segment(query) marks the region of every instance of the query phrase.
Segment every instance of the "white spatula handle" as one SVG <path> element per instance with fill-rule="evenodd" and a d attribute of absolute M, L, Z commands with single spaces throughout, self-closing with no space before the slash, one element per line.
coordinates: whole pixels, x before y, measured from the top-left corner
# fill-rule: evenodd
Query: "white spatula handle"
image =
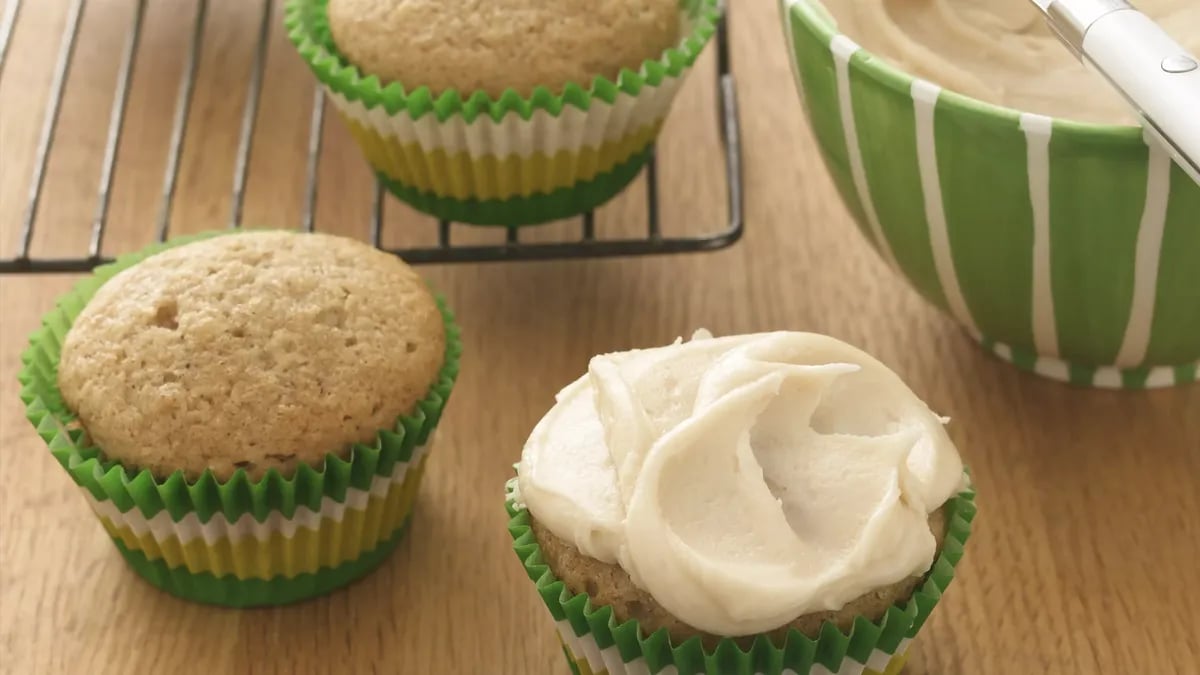
<path fill-rule="evenodd" d="M 1177 161 L 1196 181 L 1200 183 L 1200 59 L 1191 54 L 1151 19 L 1135 9 L 1126 8 L 1104 14 L 1085 29 L 1081 45 L 1084 58 L 1106 77 L 1140 113 L 1149 132 L 1158 137 Z"/>

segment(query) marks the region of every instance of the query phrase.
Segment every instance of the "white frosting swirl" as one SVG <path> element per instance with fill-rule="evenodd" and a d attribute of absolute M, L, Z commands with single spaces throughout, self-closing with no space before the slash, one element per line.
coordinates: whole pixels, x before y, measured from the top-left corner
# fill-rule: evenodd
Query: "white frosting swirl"
<path fill-rule="evenodd" d="M 719 338 L 698 333 L 692 342 L 594 357 L 586 375 L 559 392 L 556 404 L 536 427 L 523 450 L 518 482 L 520 499 L 543 525 L 593 559 L 620 564 L 637 584 L 680 620 L 714 634 L 734 636 L 766 632 L 809 612 L 837 609 L 864 593 L 926 572 L 932 564 L 936 545 L 926 519 L 961 487 L 963 466 L 943 423 L 891 370 L 865 353 L 835 339 L 813 334 L 783 332 Z"/>

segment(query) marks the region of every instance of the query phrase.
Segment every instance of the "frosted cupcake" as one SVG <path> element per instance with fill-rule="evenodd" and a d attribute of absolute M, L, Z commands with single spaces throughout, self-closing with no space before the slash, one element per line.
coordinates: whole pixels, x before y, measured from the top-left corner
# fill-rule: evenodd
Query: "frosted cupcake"
<path fill-rule="evenodd" d="M 610 199 L 634 178 L 645 161 L 678 88 L 715 28 L 718 0 L 626 0 L 615 2 L 507 0 L 485 3 L 462 0 L 290 0 L 287 19 L 290 37 L 327 91 L 381 180 L 396 196 L 435 216 L 466 223 L 516 225 L 549 221 L 581 213 Z"/>
<path fill-rule="evenodd" d="M 453 321 L 416 274 L 399 259 L 356 241 L 325 235 L 257 232 L 217 237 L 138 254 L 101 269 L 60 300 L 25 352 L 22 395 L 32 420 L 133 568 L 155 585 L 187 599 L 238 606 L 282 603 L 316 595 L 351 581 L 380 563 L 403 534 L 421 476 L 429 441 L 454 383 L 460 349 Z"/>
<path fill-rule="evenodd" d="M 672 665 L 680 675 L 795 672 L 894 673 L 902 667 L 910 644 L 951 579 L 969 532 L 975 508 L 962 463 L 939 418 L 884 365 L 853 347 L 827 337 L 801 333 L 772 333 L 721 338 L 700 334 L 689 343 L 594 357 L 585 376 L 565 388 L 528 440 L 507 500 L 516 550 L 550 610 L 573 668 L 580 673 L 656 673 Z"/>

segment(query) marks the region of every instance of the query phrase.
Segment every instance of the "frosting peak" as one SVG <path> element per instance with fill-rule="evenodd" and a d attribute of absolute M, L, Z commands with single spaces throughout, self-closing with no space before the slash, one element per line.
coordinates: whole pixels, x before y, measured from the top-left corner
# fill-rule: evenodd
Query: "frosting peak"
<path fill-rule="evenodd" d="M 936 547 L 926 519 L 960 487 L 963 466 L 939 419 L 886 366 L 853 347 L 828 337 L 802 333 L 770 333 L 722 338 L 699 334 L 691 342 L 594 357 L 587 375 L 566 387 L 526 443 L 519 471 L 520 495 L 530 510 L 548 529 L 597 560 L 619 564 L 668 611 L 695 628 L 730 637 L 768 631 L 809 612 L 836 609 L 862 594 L 929 570 Z"/>

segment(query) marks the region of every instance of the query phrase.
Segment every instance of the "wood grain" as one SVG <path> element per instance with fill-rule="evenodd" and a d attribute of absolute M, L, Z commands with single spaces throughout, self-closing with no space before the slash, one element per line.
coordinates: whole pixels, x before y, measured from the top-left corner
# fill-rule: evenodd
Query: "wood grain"
<path fill-rule="evenodd" d="M 982 513 L 959 578 L 919 640 L 907 673 L 1198 673 L 1197 608 L 1200 604 L 1200 387 L 1135 394 L 1078 390 L 1024 375 L 986 355 L 881 264 L 853 226 L 824 172 L 792 87 L 774 2 L 741 0 L 733 10 L 733 52 L 744 116 L 748 231 L 740 245 L 716 254 L 623 260 L 430 267 L 423 270 L 447 295 L 461 318 L 468 350 L 410 536 L 377 573 L 341 592 L 291 607 L 251 611 L 222 610 L 176 601 L 143 583 L 127 570 L 74 487 L 24 420 L 15 375 L 25 337 L 71 277 L 0 277 L 0 670 L 7 673 L 495 673 L 536 675 L 567 672 L 547 616 L 516 562 L 504 524 L 502 486 L 528 432 L 559 387 L 578 375 L 592 353 L 664 343 L 701 325 L 720 333 L 776 329 L 816 330 L 859 344 L 896 368 L 935 409 L 953 417 L 952 432 L 977 479 Z M 104 131 L 132 0 L 88 0 L 34 244 L 38 253 L 83 251 L 94 209 Z M 228 220 L 232 164 L 260 4 L 213 0 L 173 219 L 174 232 L 222 227 Z M 114 190 L 107 252 L 136 248 L 152 234 L 176 90 L 195 0 L 153 0 L 148 8 Z M 0 254 L 13 252 L 67 1 L 25 1 L 0 86 Z M 286 42 L 275 16 L 245 210 L 247 222 L 294 227 L 300 218 L 311 80 Z M 711 54 L 677 106 L 661 145 L 665 227 L 678 230 L 721 224 L 724 193 L 712 119 Z M 318 206 L 319 229 L 365 236 L 371 188 L 364 165 L 334 115 L 328 115 Z M 388 205 L 388 241 L 432 243 L 429 221 L 401 207 Z M 641 226 L 643 186 L 638 185 L 600 215 L 604 233 Z M 472 240 L 494 241 L 498 232 L 463 233 Z"/>

